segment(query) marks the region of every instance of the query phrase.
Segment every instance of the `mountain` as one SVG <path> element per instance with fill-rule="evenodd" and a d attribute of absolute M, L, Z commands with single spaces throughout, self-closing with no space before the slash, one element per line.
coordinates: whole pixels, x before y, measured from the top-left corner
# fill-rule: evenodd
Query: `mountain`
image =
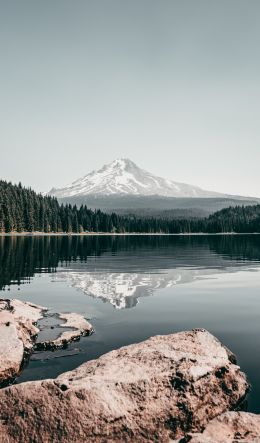
<path fill-rule="evenodd" d="M 177 182 L 156 176 L 145 170 L 138 167 L 135 163 L 128 159 L 118 159 L 103 167 L 99 170 L 93 171 L 82 178 L 75 181 L 71 184 L 59 189 L 53 188 L 49 193 L 59 198 L 75 197 L 92 195 L 99 196 L 113 196 L 117 195 L 124 196 L 151 196 L 174 197 L 182 198 L 185 197 L 201 197 L 205 198 L 218 197 L 228 197 L 228 195 L 210 191 L 204 190 L 196 186 Z"/>
<path fill-rule="evenodd" d="M 57 197 L 61 203 L 68 203 L 77 205 L 86 204 L 89 208 L 102 210 L 108 212 L 115 211 L 122 214 L 136 214 L 140 216 L 147 216 L 169 218 L 178 218 L 180 208 L 184 217 L 202 217 L 229 206 L 258 204 L 259 199 L 247 197 L 234 196 L 205 190 L 197 186 L 173 181 L 155 175 L 139 167 L 129 159 L 118 159 L 96 171 L 93 171 L 63 188 L 53 189 L 47 194 Z"/>

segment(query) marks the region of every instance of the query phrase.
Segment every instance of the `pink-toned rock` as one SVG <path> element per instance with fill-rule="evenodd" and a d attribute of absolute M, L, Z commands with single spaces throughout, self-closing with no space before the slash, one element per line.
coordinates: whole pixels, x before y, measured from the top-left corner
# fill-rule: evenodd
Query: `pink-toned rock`
<path fill-rule="evenodd" d="M 226 412 L 208 423 L 208 424 L 203 432 L 199 434 L 188 435 L 179 441 L 179 443 L 184 443 L 188 442 L 193 443 L 260 443 L 260 416 L 254 414 L 243 412 Z"/>
<path fill-rule="evenodd" d="M 165 336 L 156 336 L 144 342 L 119 349 L 108 353 L 98 359 L 85 363 L 73 371 L 63 374 L 56 379 L 25 383 L 0 390 L 0 441 L 11 443 L 21 442 L 40 443 L 77 443 L 132 442 L 136 443 L 153 442 L 165 442 L 179 438 L 188 432 L 201 431 L 211 419 L 236 406 L 244 397 L 248 388 L 246 377 L 235 363 L 234 357 L 218 340 L 205 330 L 196 330 Z"/>
<path fill-rule="evenodd" d="M 36 349 L 40 350 L 44 350 L 51 349 L 53 350 L 62 348 L 72 342 L 79 340 L 83 336 L 90 335 L 94 331 L 92 325 L 85 319 L 83 315 L 76 313 L 60 313 L 58 315 L 60 319 L 65 320 L 65 323 L 59 325 L 61 326 L 59 327 L 70 328 L 72 329 L 69 331 L 64 331 L 58 338 L 51 340 L 36 343 Z"/>
<path fill-rule="evenodd" d="M 74 313 L 62 313 L 58 314 L 60 319 L 67 320 L 61 326 L 71 328 L 71 331 L 66 331 L 60 335 L 57 339 L 36 344 L 35 343 L 39 330 L 37 323 L 48 309 L 44 307 L 14 299 L 0 299 L 0 387 L 10 383 L 20 374 L 24 361 L 30 357 L 34 347 L 41 349 L 59 349 L 71 342 L 79 339 L 83 335 L 87 335 L 93 332 L 92 326 L 82 315 Z"/>
<path fill-rule="evenodd" d="M 30 303 L 26 303 L 16 300 L 0 299 L 0 386 L 11 381 L 18 375 L 25 357 L 32 351 L 34 339 L 35 339 L 39 330 L 34 324 L 40 319 L 45 308 Z"/>

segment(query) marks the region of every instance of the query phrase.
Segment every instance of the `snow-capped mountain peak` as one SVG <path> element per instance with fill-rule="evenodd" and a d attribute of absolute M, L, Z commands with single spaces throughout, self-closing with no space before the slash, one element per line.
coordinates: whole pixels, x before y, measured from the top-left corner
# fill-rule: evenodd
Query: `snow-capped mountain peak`
<path fill-rule="evenodd" d="M 53 189 L 48 193 L 59 198 L 70 197 L 79 197 L 91 195 L 100 196 L 118 195 L 147 196 L 180 197 L 209 197 L 224 196 L 224 194 L 219 194 L 215 192 L 205 191 L 199 187 L 177 182 L 153 175 L 147 171 L 140 168 L 132 161 L 126 158 L 121 158 L 115 160 L 109 164 L 105 165 L 100 169 L 91 172 L 82 178 L 75 181 L 71 184 L 59 189 Z"/>

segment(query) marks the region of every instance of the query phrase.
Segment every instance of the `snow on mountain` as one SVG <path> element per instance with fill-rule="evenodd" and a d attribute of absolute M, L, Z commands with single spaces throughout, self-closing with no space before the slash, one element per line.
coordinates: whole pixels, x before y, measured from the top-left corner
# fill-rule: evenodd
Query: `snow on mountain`
<path fill-rule="evenodd" d="M 114 196 L 118 195 L 143 196 L 184 197 L 226 197 L 226 195 L 215 192 L 206 191 L 196 186 L 190 185 L 169 180 L 156 176 L 138 167 L 135 163 L 128 159 L 118 159 L 103 167 L 99 170 L 93 171 L 82 178 L 75 181 L 71 184 L 59 189 L 54 188 L 48 193 L 59 198 L 77 197 L 90 195 L 101 196 Z"/>

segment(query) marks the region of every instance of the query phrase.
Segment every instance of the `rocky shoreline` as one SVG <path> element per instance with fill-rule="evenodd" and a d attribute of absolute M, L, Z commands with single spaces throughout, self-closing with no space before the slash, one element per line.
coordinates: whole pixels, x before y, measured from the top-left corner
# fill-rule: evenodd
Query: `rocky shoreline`
<path fill-rule="evenodd" d="M 14 381 L 17 376 L 20 372 L 24 364 L 28 359 L 33 350 L 33 346 L 38 334 L 39 330 L 36 325 L 37 321 L 43 317 L 43 313 L 48 309 L 29 303 L 24 303 L 18 300 L 0 299 L 0 387 L 4 386 Z"/>
<path fill-rule="evenodd" d="M 155 336 L 141 343 L 130 345 L 108 353 L 95 360 L 87 362 L 72 371 L 62 374 L 55 379 L 29 382 L 6 386 L 13 382 L 22 369 L 24 362 L 33 352 L 39 330 L 37 323 L 47 312 L 47 308 L 15 300 L 0 300 L 0 398 L 0 442 L 50 443 L 117 442 L 228 443 L 234 442 L 260 443 L 260 416 L 239 411 L 249 389 L 249 385 L 245 375 L 237 364 L 235 356 L 210 333 L 201 329 L 164 336 Z M 71 327 L 72 331 L 65 331 L 57 339 L 46 342 L 44 349 L 56 349 L 93 331 L 91 324 L 78 314 L 58 314 L 66 322 L 60 326 Z"/>
<path fill-rule="evenodd" d="M 24 365 L 26 364 L 34 350 L 52 350 L 64 348 L 70 343 L 74 341 L 79 340 L 81 336 L 88 335 L 93 332 L 93 327 L 82 315 L 74 313 L 61 313 L 57 314 L 60 321 L 64 320 L 66 321 L 58 326 L 69 328 L 72 330 L 62 332 L 60 336 L 55 339 L 41 342 L 37 342 L 37 337 L 40 330 L 36 323 L 48 314 L 48 308 L 36 305 L 28 302 L 24 302 L 14 299 L 0 299 L 0 387 L 3 387 L 13 382 L 21 372 Z"/>
<path fill-rule="evenodd" d="M 77 341 L 83 336 L 91 335 L 94 331 L 92 326 L 82 315 L 75 313 L 59 313 L 57 317 L 61 320 L 65 320 L 65 323 L 58 325 L 61 327 L 67 328 L 71 328 L 73 330 L 63 332 L 60 336 L 55 339 L 38 342 L 35 343 L 35 350 L 54 350 L 61 349 L 65 347 L 70 343 Z"/>

